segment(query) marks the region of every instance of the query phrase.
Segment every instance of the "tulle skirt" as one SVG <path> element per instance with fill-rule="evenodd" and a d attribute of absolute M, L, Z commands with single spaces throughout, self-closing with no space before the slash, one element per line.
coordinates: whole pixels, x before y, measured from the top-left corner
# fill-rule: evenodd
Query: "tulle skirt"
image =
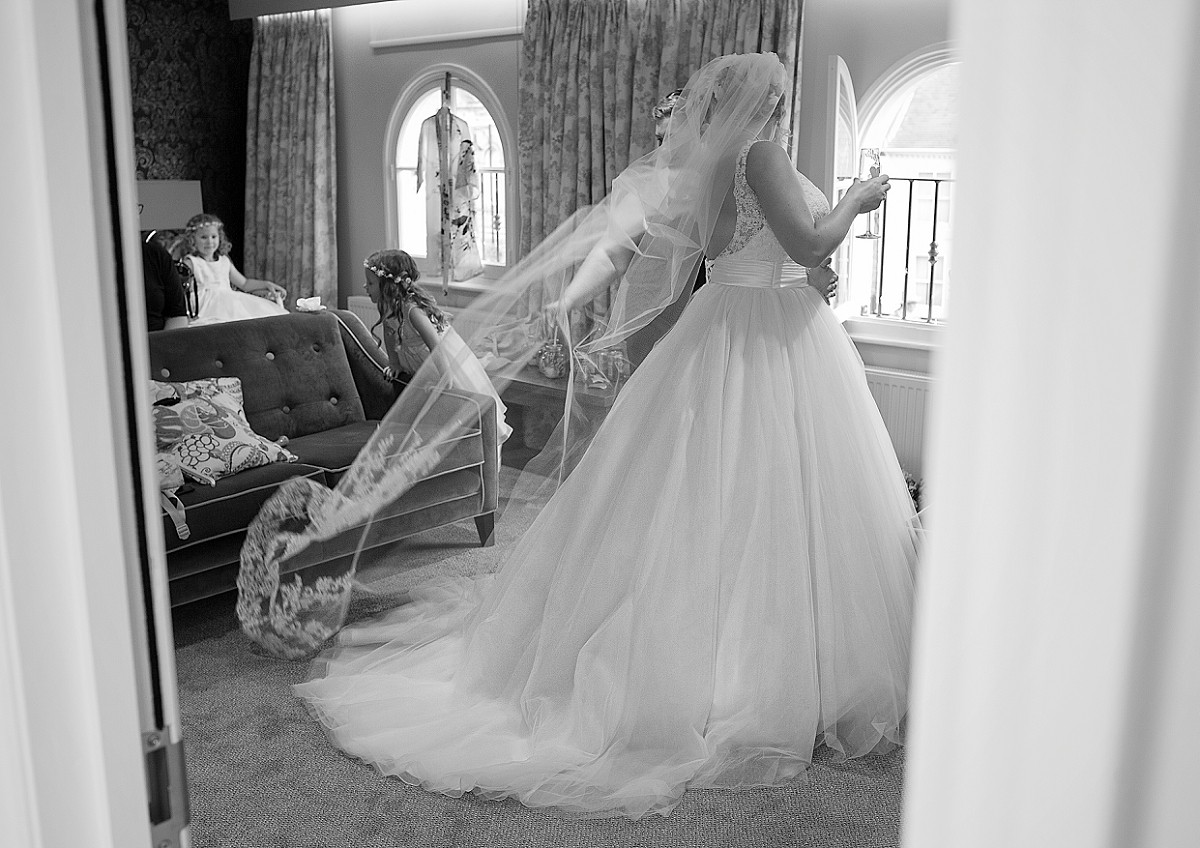
<path fill-rule="evenodd" d="M 819 743 L 845 758 L 886 750 L 901 742 L 906 705 L 915 562 L 911 500 L 853 344 L 812 288 L 745 288 L 711 284 L 699 290 L 677 324 L 635 371 L 583 459 L 493 576 L 430 585 L 387 617 L 344 631 L 340 645 L 321 657 L 310 681 L 296 687 L 339 747 L 390 775 L 451 796 L 471 791 L 586 816 L 667 814 L 688 787 L 757 787 L 787 782 L 804 771 Z"/>

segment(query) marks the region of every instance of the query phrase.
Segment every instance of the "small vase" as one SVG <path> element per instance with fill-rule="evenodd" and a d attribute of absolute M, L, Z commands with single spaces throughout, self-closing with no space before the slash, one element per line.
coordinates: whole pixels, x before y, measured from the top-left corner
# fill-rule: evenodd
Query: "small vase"
<path fill-rule="evenodd" d="M 537 356 L 537 366 L 540 373 L 550 379 L 556 379 L 562 377 L 566 369 L 566 357 L 564 345 L 556 342 L 549 342 L 542 347 Z"/>

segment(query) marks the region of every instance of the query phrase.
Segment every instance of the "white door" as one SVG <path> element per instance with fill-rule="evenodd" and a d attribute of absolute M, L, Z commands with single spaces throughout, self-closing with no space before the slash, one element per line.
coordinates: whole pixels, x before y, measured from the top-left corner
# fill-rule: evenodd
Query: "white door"
<path fill-rule="evenodd" d="M 852 78 L 845 62 L 839 55 L 829 57 L 827 107 L 826 179 L 825 190 L 833 206 L 839 201 L 856 176 L 858 139 L 858 111 Z M 848 238 L 839 247 L 833 257 L 833 267 L 839 277 L 839 290 L 834 307 L 848 300 L 846 288 L 851 281 L 852 243 Z"/>
<path fill-rule="evenodd" d="M 5 3 L 6 25 L 0 32 L 0 79 L 0 110 L 12 124 L 0 136 L 0 161 L 5 187 L 0 193 L 0 219 L 6 239 L 5 332 L 0 335 L 0 396 L 6 400 L 0 423 L 0 818 L 3 845 L 133 848 L 187 845 L 190 840 L 174 662 L 146 385 L 148 363 L 134 174 L 132 113 L 123 0 L 21 0 Z"/>

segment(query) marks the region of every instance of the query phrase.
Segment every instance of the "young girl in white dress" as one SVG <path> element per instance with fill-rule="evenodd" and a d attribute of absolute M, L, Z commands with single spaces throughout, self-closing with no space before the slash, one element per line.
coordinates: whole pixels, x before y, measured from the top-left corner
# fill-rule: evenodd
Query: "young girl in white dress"
<path fill-rule="evenodd" d="M 183 259 L 190 266 L 197 287 L 198 303 L 197 315 L 189 324 L 195 326 L 284 314 L 288 311 L 283 305 L 286 289 L 271 281 L 247 278 L 234 266 L 229 257 L 232 245 L 226 235 L 223 223 L 216 215 L 204 213 L 193 216 L 187 223 L 185 232 L 173 253 L 183 253 Z"/>
<path fill-rule="evenodd" d="M 384 250 L 373 253 L 364 260 L 364 289 L 379 311 L 380 319 L 375 326 L 382 328 L 384 347 L 389 360 L 390 378 L 395 379 L 415 374 L 432 354 L 436 352 L 435 365 L 447 365 L 451 359 L 456 387 L 493 397 L 496 404 L 498 443 L 502 443 L 513 433 L 506 421 L 506 408 L 479 360 L 465 344 L 431 296 L 416 285 L 421 273 L 413 260 L 404 250 Z"/>
<path fill-rule="evenodd" d="M 662 147 L 633 163 L 615 180 L 608 199 L 530 254 L 495 294 L 495 328 L 518 302 L 581 304 L 599 280 L 621 279 L 599 338 L 579 341 L 583 356 L 625 339 L 681 295 L 700 252 L 709 257 L 707 282 L 628 380 L 597 430 L 572 426 L 587 410 L 571 404 L 552 443 L 569 461 L 553 495 L 492 576 L 449 575 L 385 617 L 345 628 L 297 691 L 341 749 L 404 781 L 454 796 L 470 791 L 588 816 L 668 814 L 689 787 L 747 788 L 785 783 L 804 771 L 819 744 L 841 759 L 887 750 L 903 742 L 916 560 L 913 503 L 854 346 L 805 269 L 819 266 L 845 237 L 856 215 L 879 206 L 887 189 L 886 176 L 854 184 L 833 209 L 776 141 L 787 74 L 773 53 L 722 57 L 701 68 L 687 84 Z M 301 648 L 316 611 L 346 603 L 340 593 L 323 606 L 318 586 L 303 589 L 304 618 L 296 619 L 296 590 L 274 599 L 279 549 L 298 550 L 304 539 L 281 523 L 274 536 L 264 523 L 255 604 L 275 615 L 271 638 Z M 316 532 L 346 509 L 394 496 L 386 478 L 377 497 L 363 487 L 344 488 L 306 515 Z M 395 426 L 421 417 L 420 373 L 389 414 Z M 550 270 L 577 267 L 584 264 L 569 287 L 538 290 Z M 469 339 L 477 339 L 465 312 L 455 319 Z M 634 235 L 620 213 L 639 209 Z M 588 266 L 609 271 L 589 279 Z"/>

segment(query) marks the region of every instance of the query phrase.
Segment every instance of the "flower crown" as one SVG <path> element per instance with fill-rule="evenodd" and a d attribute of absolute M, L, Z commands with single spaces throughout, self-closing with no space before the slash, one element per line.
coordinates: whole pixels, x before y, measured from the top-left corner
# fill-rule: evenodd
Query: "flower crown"
<path fill-rule="evenodd" d="M 408 282 L 412 282 L 411 277 L 406 274 L 402 274 L 398 277 L 380 266 L 371 265 L 366 259 L 362 263 L 364 268 L 368 270 L 377 277 L 386 278 L 398 283 Z"/>
<path fill-rule="evenodd" d="M 203 227 L 214 226 L 223 232 L 225 228 L 224 222 L 216 216 L 208 213 L 203 213 L 192 216 L 182 229 L 189 233 L 194 232 Z"/>

